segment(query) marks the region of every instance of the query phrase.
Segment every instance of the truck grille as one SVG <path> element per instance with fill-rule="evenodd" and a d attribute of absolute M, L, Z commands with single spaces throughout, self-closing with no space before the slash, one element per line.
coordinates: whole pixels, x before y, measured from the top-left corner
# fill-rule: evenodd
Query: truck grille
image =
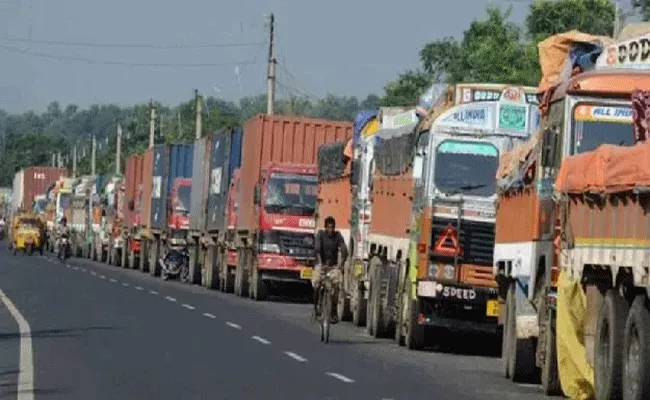
<path fill-rule="evenodd" d="M 293 232 L 283 231 L 276 231 L 281 252 L 286 255 L 300 259 L 312 259 L 314 256 L 314 234 L 312 233 Z"/>
<path fill-rule="evenodd" d="M 461 260 L 463 263 L 492 266 L 493 260 L 493 253 L 495 241 L 494 223 L 468 220 L 462 220 L 460 224 L 459 240 L 463 250 L 463 256 Z M 434 244 L 446 226 L 450 224 L 457 229 L 457 219 L 436 217 L 432 218 L 432 238 L 431 243 Z"/>

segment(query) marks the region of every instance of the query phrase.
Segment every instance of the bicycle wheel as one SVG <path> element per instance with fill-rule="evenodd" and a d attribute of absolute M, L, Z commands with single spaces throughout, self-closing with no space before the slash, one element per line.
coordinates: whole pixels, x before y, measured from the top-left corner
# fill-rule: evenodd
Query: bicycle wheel
<path fill-rule="evenodd" d="M 327 286 L 324 295 L 325 295 L 324 304 L 324 308 L 322 313 L 323 329 L 322 327 L 324 338 L 324 342 L 329 344 L 329 338 L 331 322 L 332 306 L 332 299 L 331 292 Z"/>

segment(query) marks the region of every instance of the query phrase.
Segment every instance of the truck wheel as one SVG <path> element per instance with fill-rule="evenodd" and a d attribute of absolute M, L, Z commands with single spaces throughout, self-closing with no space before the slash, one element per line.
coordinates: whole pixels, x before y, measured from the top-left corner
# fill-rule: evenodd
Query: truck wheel
<path fill-rule="evenodd" d="M 225 270 L 224 284 L 225 286 L 224 291 L 227 293 L 233 293 L 234 289 L 234 285 L 235 277 L 233 273 L 234 271 L 234 267 L 226 265 Z"/>
<path fill-rule="evenodd" d="M 543 391 L 546 396 L 563 396 L 563 392 L 560 383 L 558 370 L 557 359 L 556 334 L 556 327 L 554 321 L 554 317 L 551 317 L 547 323 L 547 327 L 545 330 L 546 339 L 545 337 L 544 361 L 541 373 L 541 380 Z"/>
<path fill-rule="evenodd" d="M 502 337 L 502 349 L 501 353 L 502 373 L 506 379 L 511 379 L 509 366 L 510 364 L 510 343 L 511 339 L 510 336 L 512 333 L 511 319 L 509 318 L 510 313 L 507 306 L 508 303 L 506 298 L 506 303 L 504 315 L 504 319 Z"/>
<path fill-rule="evenodd" d="M 250 289 L 252 293 L 252 298 L 256 301 L 263 301 L 267 299 L 268 295 L 267 286 L 265 282 L 261 279 L 261 275 L 259 271 L 254 266 L 253 271 L 253 276 L 251 282 Z"/>
<path fill-rule="evenodd" d="M 373 261 L 376 258 L 373 258 L 370 263 L 369 270 L 369 290 L 367 302 L 367 308 L 366 325 L 365 329 L 367 334 L 373 336 L 375 335 L 375 318 L 374 314 L 376 310 L 376 303 L 375 299 L 376 295 L 374 275 L 374 266 Z"/>
<path fill-rule="evenodd" d="M 418 300 L 411 300 L 409 303 L 409 317 L 406 323 L 405 342 L 406 347 L 410 350 L 421 350 L 424 346 L 425 343 L 424 338 L 424 327 L 418 324 L 417 320 L 419 309 Z"/>
<path fill-rule="evenodd" d="M 600 400 L 609 399 L 616 400 L 622 398 L 622 370 L 624 343 L 625 325 L 629 310 L 627 303 L 615 290 L 609 289 L 606 294 L 598 315 L 595 339 L 594 366 L 594 378 L 596 398 Z"/>
<path fill-rule="evenodd" d="M 339 321 L 350 321 L 352 318 L 352 314 L 350 310 L 350 301 L 345 291 L 342 287 L 339 291 L 337 310 L 338 316 Z"/>
<path fill-rule="evenodd" d="M 356 285 L 356 302 L 352 306 L 352 320 L 354 325 L 360 327 L 366 325 L 367 309 L 367 302 L 364 296 L 364 291 Z"/>
<path fill-rule="evenodd" d="M 527 338 L 521 339 L 517 338 L 516 321 L 516 283 L 512 282 L 509 288 L 507 298 L 507 323 L 509 324 L 507 341 L 508 353 L 508 374 L 513 382 L 522 383 L 527 383 L 534 382 L 540 376 L 536 364 L 536 348 L 532 338 Z"/>
<path fill-rule="evenodd" d="M 131 248 L 128 253 L 128 268 L 131 269 L 135 269 L 136 267 L 136 257 L 135 253 Z"/>
<path fill-rule="evenodd" d="M 630 310 L 625 329 L 624 344 L 624 352 L 623 363 L 625 374 L 623 374 L 623 398 L 626 400 L 640 400 L 650 398 L 650 312 L 647 301 L 644 295 L 638 295 L 634 301 Z"/>

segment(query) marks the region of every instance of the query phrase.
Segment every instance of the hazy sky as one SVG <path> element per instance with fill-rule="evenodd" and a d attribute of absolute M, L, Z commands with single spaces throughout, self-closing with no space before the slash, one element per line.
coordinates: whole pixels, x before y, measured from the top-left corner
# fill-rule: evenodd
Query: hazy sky
<path fill-rule="evenodd" d="M 264 91 L 267 29 L 265 17 L 272 11 L 276 17 L 279 96 L 288 93 L 321 96 L 329 92 L 363 97 L 371 92 L 380 93 L 384 85 L 401 71 L 418 66 L 417 52 L 426 42 L 449 35 L 459 37 L 473 18 L 485 16 L 486 0 L 406 0 L 402 2 L 369 0 L 241 0 L 235 1 L 195 0 L 173 1 L 133 0 L 0 0 L 0 107 L 12 112 L 34 109 L 43 110 L 54 99 L 65 105 L 71 102 L 85 107 L 93 103 L 133 104 L 153 98 L 167 104 L 174 104 L 192 97 L 194 87 L 206 94 L 232 100 Z M 254 43 L 250 46 L 161 49 L 151 48 L 117 48 L 107 44 L 141 44 L 154 46 L 227 44 Z M 512 21 L 522 23 L 530 0 L 492 0 L 492 4 L 513 5 Z M 141 64 L 221 64 L 199 67 L 154 67 Z M 108 45 L 91 47 L 72 46 L 71 41 Z M 14 40 L 30 38 L 34 41 L 65 42 L 61 45 Z M 78 59 L 114 63 L 107 65 L 79 61 Z"/>

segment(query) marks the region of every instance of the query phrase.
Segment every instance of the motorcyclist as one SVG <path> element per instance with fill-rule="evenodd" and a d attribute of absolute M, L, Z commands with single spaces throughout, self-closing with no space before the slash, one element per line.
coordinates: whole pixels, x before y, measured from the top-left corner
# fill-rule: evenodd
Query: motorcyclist
<path fill-rule="evenodd" d="M 67 219 L 64 215 L 60 220 L 56 233 L 57 242 L 57 246 L 58 248 L 60 242 L 60 238 L 64 235 L 68 235 L 69 237 L 69 230 L 67 226 Z"/>
<path fill-rule="evenodd" d="M 334 268 L 329 273 L 332 278 L 333 288 L 332 316 L 331 317 L 332 323 L 338 322 L 338 315 L 337 310 L 339 286 L 342 280 L 342 267 L 347 259 L 348 255 L 347 248 L 342 234 L 336 230 L 336 224 L 335 220 L 332 216 L 328 216 L 325 220 L 325 230 L 319 230 L 315 239 L 315 253 L 316 263 L 312 279 L 312 286 L 314 290 L 314 315 L 318 317 L 319 287 L 322 279 L 323 267 Z M 339 251 L 341 256 L 339 261 Z"/>

